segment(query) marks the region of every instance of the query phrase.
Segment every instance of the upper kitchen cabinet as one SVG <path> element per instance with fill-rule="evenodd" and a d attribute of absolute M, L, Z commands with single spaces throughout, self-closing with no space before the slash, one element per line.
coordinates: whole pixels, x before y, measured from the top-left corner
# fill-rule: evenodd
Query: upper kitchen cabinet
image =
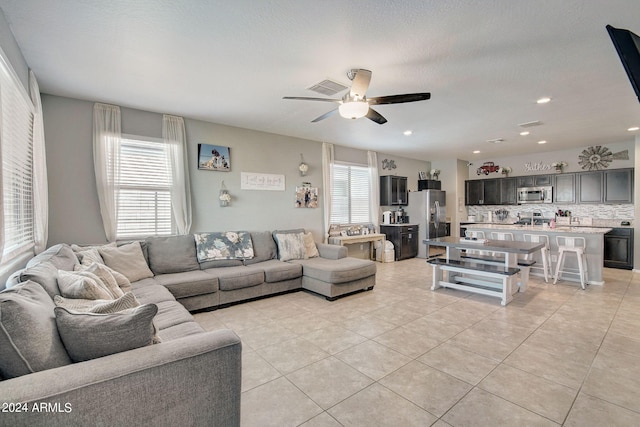
<path fill-rule="evenodd" d="M 465 182 L 465 205 L 479 205 L 483 204 L 484 192 L 484 180 L 469 180 Z"/>
<path fill-rule="evenodd" d="M 487 179 L 482 181 L 484 181 L 483 198 L 483 205 L 495 205 L 500 204 L 500 179 Z"/>
<path fill-rule="evenodd" d="M 524 187 L 529 187 L 548 186 L 552 185 L 553 175 L 532 175 L 528 176 L 523 176 L 517 177 L 517 188 Z"/>
<path fill-rule="evenodd" d="M 572 204 L 576 202 L 576 173 L 569 173 L 565 174 L 554 175 L 553 201 L 556 203 L 570 203 Z"/>
<path fill-rule="evenodd" d="M 380 205 L 385 206 L 404 205 L 408 205 L 408 196 L 407 177 L 389 175 L 385 176 L 380 176 Z"/>
<path fill-rule="evenodd" d="M 504 178 L 500 179 L 501 183 L 500 194 L 500 204 L 507 205 L 515 205 L 517 202 L 517 197 L 516 178 Z"/>
<path fill-rule="evenodd" d="M 633 203 L 633 193 L 634 169 L 617 169 L 615 170 L 607 170 L 603 171 L 604 181 L 604 203 Z"/>
<path fill-rule="evenodd" d="M 577 174 L 577 202 L 585 204 L 594 203 L 603 203 L 603 173 L 599 171 L 595 172 L 583 172 Z"/>
<path fill-rule="evenodd" d="M 495 179 L 472 180 L 465 181 L 465 205 L 489 205 L 512 204 L 516 204 L 516 178 L 493 178 Z"/>

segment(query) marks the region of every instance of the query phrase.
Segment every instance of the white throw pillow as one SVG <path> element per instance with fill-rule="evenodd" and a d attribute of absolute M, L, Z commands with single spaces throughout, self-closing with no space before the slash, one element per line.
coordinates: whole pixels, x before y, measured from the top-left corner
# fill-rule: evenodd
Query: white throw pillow
<path fill-rule="evenodd" d="M 275 236 L 278 248 L 279 258 L 281 261 L 305 259 L 307 258 L 305 249 L 304 238 L 304 232 L 298 233 L 277 233 Z"/>
<path fill-rule="evenodd" d="M 312 234 L 311 232 L 308 232 L 304 234 L 304 244 L 305 248 L 306 258 L 310 258 L 319 257 L 319 253 Z"/>
<path fill-rule="evenodd" d="M 137 307 L 140 303 L 132 292 L 128 292 L 119 298 L 114 300 L 100 300 L 78 299 L 66 298 L 58 295 L 54 296 L 54 301 L 56 306 L 65 308 L 71 311 L 78 312 L 85 312 L 105 314 L 118 312 Z"/>
<path fill-rule="evenodd" d="M 111 271 L 106 265 L 94 262 L 88 266 L 78 265 L 76 267 L 76 271 L 86 271 L 91 273 L 97 276 L 101 280 L 102 284 L 111 294 L 113 299 L 117 299 L 124 295 L 124 293 L 119 286 Z"/>
<path fill-rule="evenodd" d="M 116 271 L 121 273 L 131 282 L 153 277 L 153 273 L 149 268 L 145 260 L 139 241 L 117 247 L 103 247 L 98 249 L 106 265 Z"/>
<path fill-rule="evenodd" d="M 109 300 L 113 299 L 112 295 L 102 283 L 100 279 L 94 274 L 86 271 L 76 272 L 71 272 L 63 270 L 58 270 L 58 286 L 63 297 L 69 298 L 94 299 L 104 299 Z"/>

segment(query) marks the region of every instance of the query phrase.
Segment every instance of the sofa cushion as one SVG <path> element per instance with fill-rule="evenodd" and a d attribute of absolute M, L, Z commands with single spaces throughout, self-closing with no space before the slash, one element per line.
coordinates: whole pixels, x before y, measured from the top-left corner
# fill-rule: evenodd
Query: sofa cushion
<path fill-rule="evenodd" d="M 67 298 L 57 295 L 54 298 L 54 303 L 59 307 L 65 308 L 72 311 L 96 313 L 105 314 L 118 312 L 137 307 L 137 306 L 141 305 L 132 292 L 128 292 L 116 300 L 101 300 L 79 299 Z"/>
<path fill-rule="evenodd" d="M 70 364 L 71 361 L 59 336 L 54 315 L 55 306 L 51 298 L 41 286 L 34 282 L 28 281 L 0 293 L 0 375 L 6 379 Z"/>
<path fill-rule="evenodd" d="M 302 276 L 302 266 L 299 264 L 283 262 L 278 260 L 271 260 L 260 263 L 254 267 L 264 270 L 265 282 L 271 283 L 298 278 Z"/>
<path fill-rule="evenodd" d="M 19 277 L 20 282 L 23 282 L 31 280 L 41 285 L 51 298 L 56 295 L 60 295 L 60 290 L 58 286 L 57 278 L 58 274 L 58 269 L 55 265 L 48 261 L 45 261 L 24 269 L 20 272 Z"/>
<path fill-rule="evenodd" d="M 329 283 L 344 283 L 359 279 L 365 278 L 376 274 L 376 265 L 372 261 L 348 257 L 335 260 L 331 260 L 323 258 L 313 258 L 305 260 L 295 260 L 289 262 L 303 265 L 303 275 Z"/>
<path fill-rule="evenodd" d="M 264 282 L 264 272 L 258 267 L 253 266 L 249 267 L 245 266 L 239 266 L 237 267 L 233 267 L 210 269 L 204 271 L 208 274 L 211 274 L 218 278 L 220 291 L 226 291 L 233 290 L 260 285 Z"/>
<path fill-rule="evenodd" d="M 254 257 L 253 246 L 250 233 L 244 231 L 230 231 L 226 232 L 218 232 L 198 233 L 194 234 L 196 244 L 197 258 L 199 262 L 213 260 L 236 259 L 249 259 Z"/>
<path fill-rule="evenodd" d="M 64 345 L 72 361 L 80 362 L 121 352 L 153 344 L 156 331 L 153 321 L 155 316 L 158 312 L 158 307 L 153 304 L 147 304 L 133 309 L 111 314 L 75 313 L 59 306 L 54 309 L 57 326 Z"/>
<path fill-rule="evenodd" d="M 175 273 L 200 269 L 196 255 L 196 243 L 193 235 L 189 235 L 162 236 L 146 238 L 149 266 L 155 275 Z"/>
<path fill-rule="evenodd" d="M 261 232 L 250 232 L 253 244 L 254 252 L 254 257 L 250 259 L 245 260 L 245 264 L 249 265 L 277 258 L 277 247 L 273 237 L 270 231 L 265 231 Z"/>
<path fill-rule="evenodd" d="M 154 322 L 158 329 L 161 330 L 187 322 L 191 322 L 194 320 L 192 315 L 179 303 L 175 301 L 165 301 L 157 304 L 158 312 Z"/>
<path fill-rule="evenodd" d="M 32 267 L 42 262 L 49 261 L 60 270 L 73 271 L 75 265 L 79 263 L 78 259 L 69 245 L 65 244 L 57 244 L 47 249 L 28 261 L 26 267 Z"/>
<path fill-rule="evenodd" d="M 276 233 L 274 236 L 278 249 L 278 259 L 283 261 L 303 259 L 307 258 L 304 241 L 304 235 L 303 231 L 298 233 Z"/>
<path fill-rule="evenodd" d="M 169 341 L 191 335 L 200 334 L 206 331 L 195 321 L 189 321 L 191 322 L 186 322 L 163 329 L 158 331 L 158 335 L 163 342 Z"/>
<path fill-rule="evenodd" d="M 139 287 L 134 285 L 133 292 L 136 297 L 141 304 L 145 304 L 152 303 L 157 304 L 161 302 L 170 301 L 175 301 L 175 298 L 168 289 L 163 286 L 154 283 L 153 285 L 139 286 Z"/>
<path fill-rule="evenodd" d="M 102 247 L 98 250 L 106 265 L 126 276 L 129 281 L 134 282 L 146 278 L 153 277 L 153 273 L 148 266 L 144 256 L 139 242 L 134 242 L 117 247 Z"/>
<path fill-rule="evenodd" d="M 212 268 L 231 267 L 244 265 L 243 260 L 235 259 L 231 259 L 229 260 L 215 260 L 205 261 L 200 263 L 200 269 L 204 270 Z"/>
<path fill-rule="evenodd" d="M 218 279 L 210 274 L 200 270 L 195 271 L 188 271 L 179 273 L 167 274 L 163 274 L 155 276 L 156 282 L 164 286 L 173 294 L 175 298 L 181 298 L 211 293 L 218 291 Z"/>
<path fill-rule="evenodd" d="M 65 297 L 71 298 L 94 299 L 113 299 L 113 295 L 108 290 L 102 283 L 100 279 L 94 274 L 88 271 L 70 272 L 62 270 L 58 270 L 58 284 L 61 294 Z"/>

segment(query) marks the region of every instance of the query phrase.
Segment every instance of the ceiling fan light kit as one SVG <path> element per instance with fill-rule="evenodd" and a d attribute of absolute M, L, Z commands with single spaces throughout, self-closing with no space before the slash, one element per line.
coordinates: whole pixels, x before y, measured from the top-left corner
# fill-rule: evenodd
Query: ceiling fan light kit
<path fill-rule="evenodd" d="M 430 93 L 416 93 L 367 98 L 365 95 L 370 83 L 372 72 L 365 69 L 350 69 L 346 76 L 353 82 L 349 92 L 341 99 L 301 97 L 290 97 L 286 96 L 282 99 L 302 100 L 328 102 L 333 102 L 339 104 L 338 108 L 330 111 L 312 120 L 312 124 L 321 121 L 329 117 L 338 111 L 341 117 L 349 119 L 356 119 L 365 117 L 376 123 L 382 125 L 388 121 L 379 113 L 369 106 L 374 105 L 394 104 L 421 101 L 430 99 Z"/>

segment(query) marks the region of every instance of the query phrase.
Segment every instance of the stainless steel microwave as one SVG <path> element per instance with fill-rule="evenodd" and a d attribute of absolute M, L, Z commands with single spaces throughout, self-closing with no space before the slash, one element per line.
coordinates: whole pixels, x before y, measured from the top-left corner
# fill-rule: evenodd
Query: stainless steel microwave
<path fill-rule="evenodd" d="M 553 186 L 542 186 L 538 187 L 521 187 L 517 189 L 517 204 L 538 203 L 552 203 L 553 199 L 552 196 L 553 190 Z"/>

